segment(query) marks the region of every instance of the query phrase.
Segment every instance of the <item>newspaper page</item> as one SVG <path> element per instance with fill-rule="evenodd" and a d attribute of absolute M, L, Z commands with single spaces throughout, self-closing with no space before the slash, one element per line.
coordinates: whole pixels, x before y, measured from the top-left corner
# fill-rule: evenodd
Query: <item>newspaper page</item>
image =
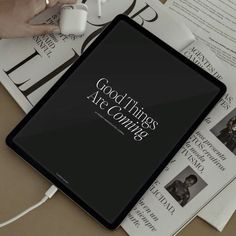
<path fill-rule="evenodd" d="M 228 68 L 231 77 L 233 77 L 236 73 L 236 0 L 224 0 L 226 1 L 218 0 L 197 1 L 185 0 L 168 0 L 165 5 L 165 6 L 173 16 L 186 23 L 195 35 L 197 39 L 208 45 L 215 54 L 221 59 L 224 66 Z M 199 213 L 199 216 L 205 220 L 221 232 L 232 215 L 236 208 L 236 202 L 235 198 L 236 190 L 236 181 L 230 185 L 232 186 L 226 188 L 215 200 L 214 198 L 215 203 L 213 202 L 207 206 L 204 210 Z"/>
<path fill-rule="evenodd" d="M 235 211 L 236 207 L 235 193 L 236 191 L 236 180 L 231 183 L 221 192 L 208 204 L 198 213 L 198 217 L 199 216 L 214 227 L 219 231 L 222 231 L 229 220 Z M 222 77 L 226 77 L 233 81 L 234 79 L 234 75 L 236 74 L 236 70 L 232 68 L 231 70 L 227 70 L 222 64 L 220 64 L 215 67 L 225 76 Z M 210 61 L 214 61 L 214 55 L 211 55 L 212 60 Z M 233 94 L 236 94 L 236 91 L 233 91 Z M 210 54 L 212 54 L 211 51 Z M 209 59 L 209 54 L 208 57 Z"/>
<path fill-rule="evenodd" d="M 236 187 L 236 181 L 234 181 L 230 184 L 215 198 L 205 207 L 199 212 L 198 216 L 199 216 L 214 227 L 219 231 L 222 232 L 225 226 L 234 213 L 236 208 L 236 201 L 235 197 Z"/>
<path fill-rule="evenodd" d="M 167 43 L 178 50 L 183 49 L 195 39 L 190 30 L 186 27 L 184 23 L 179 23 L 172 18 L 164 9 L 163 5 L 157 0 L 129 0 L 109 1 L 103 5 L 103 18 L 97 18 L 97 3 L 93 0 L 87 0 L 86 3 L 90 9 L 89 14 L 86 34 L 82 37 L 67 36 L 60 34 L 53 34 L 42 36 L 37 36 L 25 39 L 14 39 L 0 40 L 0 79 L 3 85 L 26 113 L 32 108 L 72 64 L 73 64 L 92 42 L 112 20 L 115 16 L 122 13 L 127 15 Z M 56 23 L 59 19 L 58 9 L 50 9 L 44 14 L 40 15 L 34 22 Z"/>
<path fill-rule="evenodd" d="M 199 40 L 201 40 L 209 46 L 222 61 L 233 67 L 236 67 L 236 0 L 172 0 L 167 0 L 165 5 L 174 16 L 180 17 L 180 19 L 185 21 L 185 22 Z"/>
<path fill-rule="evenodd" d="M 194 218 L 201 209 L 226 186 L 234 180 L 236 174 L 235 170 L 236 156 L 235 158 L 236 151 L 235 147 L 232 143 L 228 143 L 226 137 L 228 133 L 236 129 L 236 123 L 234 123 L 236 115 L 236 94 L 234 90 L 236 84 L 236 80 L 232 80 L 228 75 L 227 70 L 221 65 L 220 61 L 208 47 L 197 40 L 181 52 L 189 59 L 206 70 L 227 85 L 228 91 L 209 115 L 193 134 L 162 173 L 156 180 L 138 203 L 129 214 L 122 224 L 122 226 L 129 235 L 158 235 L 167 236 L 177 234 L 190 220 Z M 192 184 L 189 183 L 191 179 Z"/>

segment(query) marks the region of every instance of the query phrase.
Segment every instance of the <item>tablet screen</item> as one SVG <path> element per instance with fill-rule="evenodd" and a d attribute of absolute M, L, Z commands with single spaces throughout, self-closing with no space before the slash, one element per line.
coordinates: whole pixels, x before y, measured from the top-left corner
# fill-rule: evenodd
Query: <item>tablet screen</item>
<path fill-rule="evenodd" d="M 93 215 L 111 225 L 128 209 L 133 206 L 138 199 L 148 187 L 148 181 L 164 168 L 163 163 L 170 158 L 176 148 L 186 136 L 207 109 L 211 106 L 222 91 L 219 85 L 210 76 L 210 79 L 175 56 L 172 51 L 165 49 L 160 41 L 155 41 L 125 20 L 119 20 L 109 31 L 83 60 L 79 65 L 73 68 L 64 81 L 42 105 L 28 115 L 31 117 L 25 120 L 12 139 L 15 146 L 38 166 L 55 178 L 63 185 L 63 189 L 73 193 L 74 200 L 80 203 Z"/>

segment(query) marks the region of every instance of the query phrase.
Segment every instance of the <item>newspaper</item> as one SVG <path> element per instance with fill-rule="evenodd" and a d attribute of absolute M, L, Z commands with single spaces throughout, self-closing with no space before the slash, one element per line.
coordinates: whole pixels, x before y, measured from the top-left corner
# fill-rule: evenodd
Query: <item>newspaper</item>
<path fill-rule="evenodd" d="M 231 217 L 234 213 L 236 208 L 236 202 L 235 198 L 236 186 L 236 181 L 233 181 L 230 185 L 225 188 L 220 194 L 205 207 L 197 214 L 207 222 L 213 226 L 219 231 L 222 232 L 225 226 Z"/>
<path fill-rule="evenodd" d="M 109 1 L 104 6 L 104 18 L 98 20 L 95 15 L 89 16 L 88 29 L 86 35 L 81 38 L 76 37 L 51 34 L 46 36 L 41 36 L 25 39 L 0 40 L 0 64 L 1 68 L 0 75 L 1 82 L 19 104 L 25 112 L 29 111 L 51 87 L 90 44 L 102 30 L 117 14 L 122 13 L 126 14 L 156 35 L 168 43 L 178 51 L 190 50 L 185 54 L 197 64 L 202 60 L 207 70 L 219 79 L 227 81 L 224 75 L 218 69 L 219 64 L 212 66 L 208 60 L 208 56 L 204 61 L 205 56 L 201 57 L 196 50 L 199 45 L 191 50 L 191 45 L 193 48 L 194 37 L 188 28 L 185 27 L 184 23 L 176 22 L 163 8 L 158 1 L 150 0 L 145 1 L 141 0 L 122 0 L 118 1 Z M 230 155 L 226 157 L 224 153 L 220 156 L 213 157 L 215 150 L 221 150 L 222 146 L 215 136 L 209 132 L 209 127 L 218 122 L 213 114 L 206 119 L 202 126 L 208 126 L 202 131 L 201 129 L 189 139 L 192 140 L 184 146 L 163 173 L 155 182 L 149 190 L 129 215 L 122 225 L 128 233 L 136 235 L 143 235 L 143 232 L 164 235 L 172 235 L 194 217 L 199 210 L 203 206 L 215 195 L 234 178 L 234 172 L 232 167 L 235 163 L 235 159 Z M 189 173 L 194 173 L 198 178 L 198 183 L 195 187 L 194 193 L 187 199 L 186 206 L 181 206 L 167 191 L 164 186 L 166 181 L 171 181 L 176 178 L 180 178 Z M 58 9 L 48 11 L 36 19 L 37 22 L 43 22 L 52 23 L 58 21 Z M 207 157 L 196 155 L 191 155 L 191 150 L 197 150 L 198 145 L 194 143 L 202 142 L 205 147 L 203 151 L 209 153 Z M 91 12 L 95 12 L 96 5 L 94 5 L 94 1 L 87 1 Z M 223 110 L 222 106 L 218 106 L 217 112 L 222 112 L 222 115 L 217 113 L 218 118 L 223 117 Z M 221 100 L 228 104 L 232 101 L 226 97 Z M 165 227 L 166 222 L 173 222 L 172 227 Z M 219 180 L 216 184 L 213 180 L 212 176 Z M 177 158 L 181 154 L 185 158 Z M 224 152 L 227 152 L 227 148 L 223 148 Z M 204 53 L 207 52 L 204 47 Z M 134 217 L 137 213 L 137 219 Z M 190 58 L 191 52 L 193 56 Z"/>
<path fill-rule="evenodd" d="M 236 114 L 236 94 L 234 90 L 236 85 L 236 81 L 231 79 L 221 62 L 207 46 L 196 40 L 182 51 L 182 54 L 226 84 L 229 90 L 209 115 L 193 134 L 177 154 L 171 162 L 149 189 L 143 197 L 130 213 L 122 224 L 123 228 L 127 231 L 129 235 L 161 235 L 165 236 L 177 234 L 190 220 L 194 218 L 201 209 L 212 199 L 219 193 L 221 189 L 229 184 L 234 180 L 236 172 L 234 167 L 236 159 L 234 149 L 224 142 L 223 137 L 223 133 Z M 187 183 L 188 176 L 197 176 L 197 182 L 189 188 L 184 187 Z"/>
<path fill-rule="evenodd" d="M 186 23 L 195 35 L 197 39 L 202 41 L 204 44 L 208 45 L 211 49 L 220 59 L 229 72 L 232 79 L 236 73 L 236 29 L 236 0 L 211 0 L 205 1 L 201 0 L 197 1 L 185 0 L 168 0 L 165 5 L 166 8 L 171 15 Z M 228 187 L 210 204 L 202 211 L 198 215 L 220 231 L 222 231 L 224 227 L 236 209 L 236 201 L 235 197 L 236 191 L 236 181 Z"/>
<path fill-rule="evenodd" d="M 196 36 L 200 40 L 207 44 L 216 55 L 224 62 L 232 67 L 236 67 L 236 2 L 235 0 L 192 0 L 167 0 L 165 5 L 169 10 L 172 15 L 179 17 L 180 21 L 184 20 L 187 25 Z"/>

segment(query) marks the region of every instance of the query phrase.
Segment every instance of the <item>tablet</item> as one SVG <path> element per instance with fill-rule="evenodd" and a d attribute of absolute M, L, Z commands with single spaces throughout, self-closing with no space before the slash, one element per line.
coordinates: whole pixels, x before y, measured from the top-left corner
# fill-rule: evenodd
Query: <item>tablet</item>
<path fill-rule="evenodd" d="M 91 215 L 108 228 L 113 229 L 117 227 L 142 196 L 155 179 L 225 92 L 225 86 L 220 82 L 127 17 L 120 15 L 112 22 L 78 60 L 20 123 L 7 138 L 7 144 L 69 197 L 77 203 Z"/>

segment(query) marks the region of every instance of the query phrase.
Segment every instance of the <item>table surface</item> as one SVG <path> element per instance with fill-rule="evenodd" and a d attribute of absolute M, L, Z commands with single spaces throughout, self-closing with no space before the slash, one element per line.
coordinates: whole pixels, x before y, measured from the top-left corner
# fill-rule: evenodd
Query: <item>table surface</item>
<path fill-rule="evenodd" d="M 5 138 L 7 135 L 24 116 L 23 112 L 3 87 L 4 86 L 0 85 L 0 172 L 0 222 L 4 221 L 25 209 L 40 200 L 45 192 L 51 184 L 43 177 L 20 158 L 11 150 L 5 145 Z M 106 230 L 85 213 L 74 203 L 63 194 L 59 192 L 54 197 L 39 208 L 16 222 L 4 228 L 0 229 L 0 236 L 43 236 L 70 236 L 74 235 L 79 236 L 126 236 L 126 233 L 120 228 L 115 231 Z M 236 213 L 222 233 L 218 232 L 200 219 L 196 218 L 184 229 L 177 236 L 193 236 L 197 235 L 206 236 L 231 236 L 235 235 L 236 229 Z"/>

